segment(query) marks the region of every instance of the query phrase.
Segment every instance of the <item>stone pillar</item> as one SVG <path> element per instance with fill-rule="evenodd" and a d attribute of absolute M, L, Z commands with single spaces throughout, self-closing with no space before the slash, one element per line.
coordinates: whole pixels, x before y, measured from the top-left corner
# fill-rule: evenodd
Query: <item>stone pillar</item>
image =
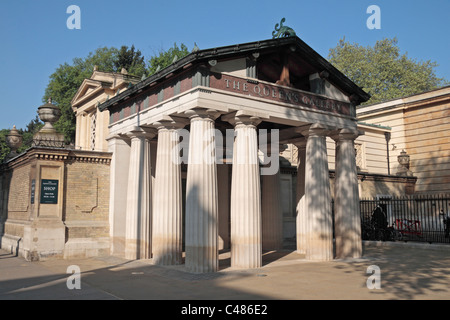
<path fill-rule="evenodd" d="M 81 126 L 82 115 L 78 112 L 77 111 L 76 118 L 76 128 L 75 145 L 75 149 L 80 149 L 81 144 L 80 144 Z"/>
<path fill-rule="evenodd" d="M 233 157 L 231 199 L 231 266 L 242 268 L 256 268 L 261 267 L 262 263 L 261 217 L 261 204 L 260 183 L 258 150 L 256 126 L 261 122 L 260 118 L 242 115 L 230 121 L 235 125 L 235 137 Z"/>
<path fill-rule="evenodd" d="M 283 218 L 281 202 L 280 187 L 280 174 L 278 169 L 275 174 L 271 175 L 265 174 L 261 175 L 261 198 L 262 232 L 262 250 L 278 250 L 282 248 L 283 240 Z M 269 144 L 266 149 L 269 153 L 271 152 Z"/>
<path fill-rule="evenodd" d="M 87 150 L 87 139 L 88 133 L 87 135 L 88 129 L 88 125 L 87 120 L 88 122 L 88 117 L 86 112 L 82 112 L 80 118 L 80 126 L 79 141 L 78 141 L 80 149 L 85 150 Z"/>
<path fill-rule="evenodd" d="M 128 134 L 131 140 L 131 146 L 129 168 L 127 197 L 126 218 L 125 259 L 151 259 L 151 217 L 152 213 L 151 202 L 151 168 L 150 139 L 156 135 L 156 132 L 147 132 L 140 130 L 135 130 Z"/>
<path fill-rule="evenodd" d="M 359 197 L 357 173 L 354 144 L 354 139 L 358 138 L 359 132 L 355 129 L 342 129 L 335 138 L 336 144 L 336 166 L 335 189 L 335 222 L 336 258 L 358 258 L 362 256 L 361 223 L 359 204 Z"/>
<path fill-rule="evenodd" d="M 327 155 L 326 137 L 327 131 L 320 124 L 315 124 L 310 127 L 309 131 L 304 134 L 307 138 L 306 152 L 305 175 L 305 195 L 306 199 L 305 222 L 305 229 L 306 259 L 311 260 L 315 260 L 328 261 L 333 259 L 333 233 L 330 182 Z"/>
<path fill-rule="evenodd" d="M 297 148 L 298 152 L 297 171 L 296 194 L 296 230 L 297 252 L 301 254 L 306 254 L 305 231 L 305 224 L 306 226 L 305 218 L 306 214 L 305 199 L 305 173 L 306 151 L 306 139 L 302 140 L 294 143 Z"/>
<path fill-rule="evenodd" d="M 186 112 L 190 117 L 189 159 L 188 163 L 186 187 L 186 203 L 185 246 L 186 256 L 185 263 L 188 271 L 197 273 L 208 272 L 216 272 L 218 269 L 218 200 L 217 169 L 215 153 L 215 126 L 214 121 L 219 115 L 215 110 L 193 109 Z"/>
<path fill-rule="evenodd" d="M 155 178 L 155 185 L 153 207 L 153 231 L 152 236 L 153 258 L 154 263 L 160 265 L 173 265 L 182 263 L 182 197 L 181 174 L 181 162 L 179 157 L 180 147 L 179 143 L 180 137 L 178 130 L 185 126 L 186 122 L 179 120 L 166 120 L 154 123 L 158 130 L 158 137 Z"/>
<path fill-rule="evenodd" d="M 112 158 L 110 168 L 110 189 L 109 212 L 110 235 L 112 243 L 111 246 L 111 254 L 116 255 L 125 256 L 126 213 L 127 199 L 128 177 L 128 171 L 124 168 L 129 168 L 130 156 L 130 143 L 129 138 L 125 136 L 115 135 L 108 137 L 108 151 L 112 153 Z"/>

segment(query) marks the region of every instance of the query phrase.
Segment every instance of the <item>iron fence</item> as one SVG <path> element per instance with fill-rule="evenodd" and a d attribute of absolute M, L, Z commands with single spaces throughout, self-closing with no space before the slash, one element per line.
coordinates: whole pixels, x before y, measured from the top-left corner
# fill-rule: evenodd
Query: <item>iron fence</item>
<path fill-rule="evenodd" d="M 419 241 L 431 243 L 450 243 L 449 230 L 450 232 L 450 195 L 419 195 L 404 197 L 393 197 L 387 196 L 360 200 L 360 208 L 363 240 L 402 241 Z"/>

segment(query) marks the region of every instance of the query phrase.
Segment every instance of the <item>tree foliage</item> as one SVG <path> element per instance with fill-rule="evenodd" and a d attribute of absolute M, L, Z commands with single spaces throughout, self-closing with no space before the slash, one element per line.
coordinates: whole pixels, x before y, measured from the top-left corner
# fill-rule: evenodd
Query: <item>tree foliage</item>
<path fill-rule="evenodd" d="M 444 79 L 437 77 L 434 71 L 437 64 L 431 61 L 420 62 L 410 58 L 406 54 L 401 54 L 398 46 L 398 42 L 397 38 L 378 40 L 373 47 L 364 47 L 357 44 L 352 44 L 344 39 L 340 40 L 337 46 L 329 50 L 328 60 L 332 64 L 365 91 L 371 95 L 371 99 L 364 104 L 369 104 L 381 102 L 405 96 L 411 95 L 438 88 L 445 84 Z"/>
<path fill-rule="evenodd" d="M 127 69 L 128 73 L 136 75 L 142 75 L 145 71 L 145 62 L 140 51 L 135 51 L 134 44 L 130 49 L 126 46 L 122 46 L 120 50 L 113 47 L 110 48 L 106 47 L 99 48 L 94 52 L 89 53 L 88 57 L 82 58 L 75 58 L 72 64 L 65 63 L 59 66 L 51 76 L 42 101 L 46 102 L 50 96 L 54 104 L 59 106 L 62 114 L 60 119 L 55 124 L 55 128 L 60 132 L 64 134 L 66 142 L 73 142 L 75 138 L 75 132 L 76 122 L 74 113 L 71 107 L 71 101 L 84 80 L 92 75 L 95 65 L 100 71 L 107 72 L 120 72 L 122 68 Z"/>
<path fill-rule="evenodd" d="M 168 66 L 173 63 L 174 59 L 178 60 L 184 57 L 190 53 L 186 45 L 181 44 L 179 48 L 175 42 L 173 47 L 166 51 L 161 49 L 158 54 L 151 57 L 148 61 L 148 75 L 154 74 L 158 69 L 162 69 Z"/>
<path fill-rule="evenodd" d="M 173 47 L 166 51 L 160 49 L 159 53 L 150 58 L 147 65 L 145 59 L 140 50 L 137 50 L 133 44 L 130 48 L 122 45 L 120 49 L 113 47 L 101 47 L 89 53 L 87 57 L 81 58 L 78 57 L 73 59 L 72 63 L 66 63 L 59 65 L 54 72 L 49 77 L 49 81 L 42 99 L 42 103 L 46 103 L 52 97 L 52 103 L 60 107 L 62 115 L 58 121 L 54 124 L 55 128 L 65 136 L 66 143 L 72 143 L 75 139 L 75 134 L 76 122 L 75 115 L 71 107 L 71 101 L 84 80 L 91 77 L 95 66 L 99 71 L 108 72 L 121 72 L 122 67 L 126 69 L 128 73 L 140 77 L 145 74 L 150 75 L 154 73 L 158 67 L 162 69 L 171 64 L 174 60 L 175 56 L 180 59 L 189 53 L 187 48 L 183 43 L 179 48 L 175 42 Z M 24 144 L 17 152 L 22 152 L 31 146 L 33 135 L 43 126 L 38 116 L 26 126 L 26 129 L 18 129 L 23 136 Z M 6 143 L 6 137 L 9 133 L 11 129 L 0 130 L 0 162 L 4 160 L 10 151 Z"/>
<path fill-rule="evenodd" d="M 52 103 L 60 107 L 62 115 L 55 125 L 56 130 L 64 134 L 66 142 L 74 141 L 75 135 L 75 116 L 71 106 L 71 101 L 84 79 L 89 78 L 92 74 L 95 65 L 100 70 L 110 72 L 115 71 L 115 59 L 119 50 L 115 48 L 102 47 L 97 49 L 93 54 L 92 52 L 85 58 L 75 58 L 72 64 L 65 63 L 59 66 L 54 73 L 50 76 L 50 80 L 43 97 L 42 102 L 44 103 L 51 97 Z"/>
<path fill-rule="evenodd" d="M 16 152 L 20 154 L 31 147 L 32 143 L 33 135 L 38 132 L 43 125 L 43 124 L 36 115 L 35 119 L 30 121 L 26 127 L 26 129 L 17 129 L 22 136 L 23 140 L 22 146 Z M 11 151 L 9 147 L 6 142 L 6 136 L 10 134 L 10 129 L 2 129 L 0 132 L 0 163 L 4 161 L 7 157 Z"/>
<path fill-rule="evenodd" d="M 72 64 L 65 63 L 59 66 L 51 76 L 42 101 L 46 102 L 50 96 L 53 102 L 61 108 L 62 116 L 55 125 L 56 129 L 65 135 L 66 142 L 73 142 L 75 138 L 75 131 L 76 123 L 75 116 L 70 103 L 84 79 L 89 78 L 92 74 L 95 65 L 99 70 L 105 72 L 120 72 L 122 68 L 126 69 L 128 73 L 139 77 L 145 74 L 149 75 L 154 73 L 158 67 L 163 68 L 171 64 L 176 55 L 179 59 L 183 57 L 189 53 L 186 46 L 183 43 L 180 48 L 176 44 L 167 51 L 160 50 L 159 54 L 150 58 L 148 68 L 140 50 L 136 50 L 133 44 L 131 47 L 123 46 L 119 49 L 113 47 L 109 48 L 108 47 L 98 48 L 95 52 L 91 52 L 86 58 L 75 58 Z"/>
<path fill-rule="evenodd" d="M 114 62 L 115 72 L 120 72 L 122 68 L 125 68 L 129 74 L 141 77 L 146 72 L 146 68 L 145 59 L 140 50 L 135 49 L 134 45 L 131 46 L 133 47 L 129 48 L 127 46 L 123 46 L 118 50 L 117 57 Z"/>

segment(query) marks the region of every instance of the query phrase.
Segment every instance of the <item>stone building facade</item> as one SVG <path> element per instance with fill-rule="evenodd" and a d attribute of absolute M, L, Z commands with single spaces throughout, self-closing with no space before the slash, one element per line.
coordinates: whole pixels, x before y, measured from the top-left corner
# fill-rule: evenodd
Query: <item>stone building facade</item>
<path fill-rule="evenodd" d="M 403 151 L 410 157 L 408 171 L 417 178 L 414 192 L 418 194 L 443 193 L 450 193 L 450 142 L 449 138 L 450 126 L 450 86 L 413 95 L 378 104 L 366 106 L 356 109 L 359 121 L 390 127 L 390 139 L 388 147 L 389 153 L 389 172 L 395 176 L 402 168 L 397 159 Z"/>
<path fill-rule="evenodd" d="M 85 79 L 76 93 L 71 102 L 72 108 L 75 114 L 76 120 L 76 130 L 75 149 L 83 150 L 108 151 L 108 145 L 106 139 L 108 135 L 109 115 L 108 111 L 103 112 L 99 112 L 97 107 L 99 103 L 113 97 L 119 93 L 127 89 L 130 85 L 138 82 L 139 78 L 128 74 L 126 70 L 122 69 L 121 73 L 102 72 L 95 67 L 93 73 L 89 79 Z"/>
<path fill-rule="evenodd" d="M 34 147 L 0 166 L 0 244 L 1 248 L 13 252 L 30 260 L 38 260 L 52 258 L 63 258 L 86 257 L 109 254 L 110 243 L 109 234 L 109 174 L 111 155 L 107 153 L 80 151 L 58 148 Z"/>
<path fill-rule="evenodd" d="M 330 260 L 337 257 L 360 257 L 362 253 L 359 211 L 359 197 L 392 196 L 434 191 L 447 191 L 448 154 L 446 138 L 449 88 L 372 106 L 357 107 L 370 97 L 296 36 L 202 50 L 197 50 L 146 79 L 138 79 L 125 73 L 106 73 L 95 69 L 90 79 L 85 80 L 71 102 L 77 119 L 76 149 L 34 147 L 8 161 L 1 166 L 0 246 L 14 250 L 31 260 L 49 257 L 82 257 L 113 254 L 130 259 L 153 259 L 154 263 L 163 265 L 183 263 L 183 253 L 187 269 L 192 272 L 217 272 L 219 250 L 230 250 L 232 267 L 259 268 L 263 251 L 280 249 L 287 238 L 295 241 L 297 250 L 311 260 Z M 57 182 L 57 198 L 48 203 L 40 198 L 45 183 Z M 399 167 L 398 156 L 405 149 L 412 160 L 406 171 Z M 429 164 L 436 166 L 439 175 L 430 176 Z M 431 138 L 425 142 L 416 137 L 422 136 Z"/>
<path fill-rule="evenodd" d="M 330 260 L 336 257 L 358 257 L 362 255 L 359 217 L 358 184 L 354 142 L 361 133 L 356 122 L 356 105 L 369 96 L 344 76 L 296 36 L 196 51 L 114 97 L 100 104 L 99 110 L 108 111 L 110 118 L 108 143 L 111 154 L 110 231 L 113 253 L 131 259 L 152 258 L 155 264 L 181 264 L 184 245 L 186 268 L 192 272 L 210 272 L 218 270 L 218 251 L 222 247 L 231 249 L 231 265 L 235 267 L 252 268 L 261 266 L 262 251 L 281 248 L 283 237 L 283 223 L 278 152 L 280 145 L 293 144 L 299 149 L 295 199 L 297 250 L 305 253 L 307 259 Z M 335 216 L 333 228 L 327 138 L 335 141 L 335 171 L 333 192 Z"/>

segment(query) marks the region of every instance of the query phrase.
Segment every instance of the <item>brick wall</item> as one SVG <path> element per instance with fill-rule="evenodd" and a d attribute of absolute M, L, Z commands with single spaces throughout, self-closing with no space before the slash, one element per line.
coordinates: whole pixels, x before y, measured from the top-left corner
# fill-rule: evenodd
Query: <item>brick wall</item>
<path fill-rule="evenodd" d="M 9 188 L 8 201 L 8 218 L 16 220 L 27 220 L 29 217 L 29 212 L 28 212 L 30 201 L 30 165 L 27 165 L 15 168 L 12 172 L 10 184 Z"/>
<path fill-rule="evenodd" d="M 105 237 L 109 236 L 109 227 L 108 223 L 109 211 L 109 172 L 110 168 L 109 163 L 102 163 L 78 158 L 67 162 L 66 165 L 66 180 L 65 211 L 64 221 L 68 227 L 68 237 L 82 238 L 86 237 L 90 238 L 94 237 Z"/>

